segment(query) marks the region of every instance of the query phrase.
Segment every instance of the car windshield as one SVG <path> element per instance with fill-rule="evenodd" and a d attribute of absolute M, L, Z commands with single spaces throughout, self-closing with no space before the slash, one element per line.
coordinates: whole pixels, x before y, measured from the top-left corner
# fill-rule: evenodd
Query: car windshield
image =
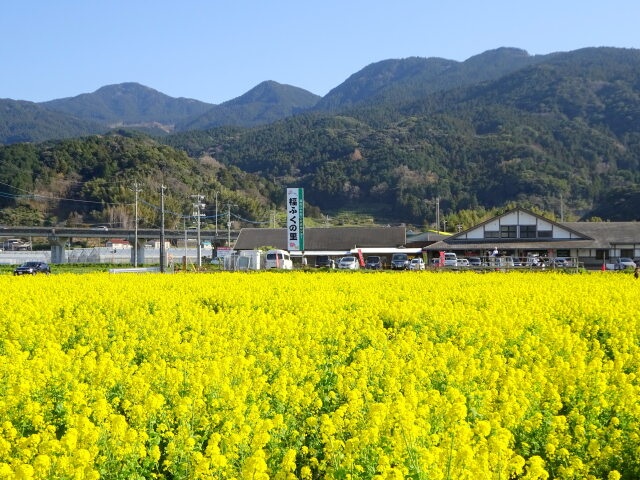
<path fill-rule="evenodd" d="M 23 267 L 35 267 L 39 266 L 39 262 L 27 262 L 21 265 Z"/>
<path fill-rule="evenodd" d="M 633 262 L 632 259 L 628 258 L 620 258 L 621 263 L 622 262 L 629 263 Z"/>
<path fill-rule="evenodd" d="M 456 259 L 456 254 L 454 253 L 445 253 L 445 259 Z"/>
<path fill-rule="evenodd" d="M 379 257 L 375 256 L 372 256 L 367 258 L 367 263 L 378 263 L 379 261 Z"/>
<path fill-rule="evenodd" d="M 408 259 L 408 258 L 407 254 L 394 254 L 393 259 L 393 260 L 404 261 Z"/>
<path fill-rule="evenodd" d="M 414 259 L 413 260 L 412 258 L 411 263 L 420 263 L 420 259 L 416 258 Z"/>
<path fill-rule="evenodd" d="M 355 257 L 346 257 L 342 259 L 343 264 L 344 263 L 352 263 L 356 261 Z"/>

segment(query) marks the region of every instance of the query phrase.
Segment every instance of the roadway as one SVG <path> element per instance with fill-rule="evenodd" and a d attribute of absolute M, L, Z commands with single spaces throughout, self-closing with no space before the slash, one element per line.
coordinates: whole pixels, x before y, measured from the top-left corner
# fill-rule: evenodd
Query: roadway
<path fill-rule="evenodd" d="M 35 237 L 52 238 L 107 238 L 111 239 L 116 238 L 133 240 L 135 237 L 135 229 L 129 229 L 78 228 L 70 227 L 39 227 L 17 226 L 4 226 L 0 228 L 0 237 L 13 238 Z M 219 230 L 217 236 L 214 230 L 201 230 L 200 234 L 201 240 L 208 240 L 214 243 L 221 241 L 225 241 L 228 237 L 228 232 Z M 160 229 L 142 229 L 138 228 L 138 239 L 160 239 Z M 164 235 L 166 240 L 185 239 L 185 230 L 165 230 Z M 197 230 L 193 229 L 186 230 L 187 238 L 193 239 L 197 239 Z M 230 232 L 232 241 L 237 238 L 239 231 L 235 230 Z"/>

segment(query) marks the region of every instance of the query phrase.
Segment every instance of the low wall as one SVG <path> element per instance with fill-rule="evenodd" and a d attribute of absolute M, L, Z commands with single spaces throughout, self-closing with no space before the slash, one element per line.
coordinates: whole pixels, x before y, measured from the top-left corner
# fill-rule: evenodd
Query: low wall
<path fill-rule="evenodd" d="M 131 264 L 131 249 L 115 249 L 104 247 L 98 247 L 94 248 L 83 248 L 68 250 L 65 251 L 65 256 L 66 262 L 71 264 L 78 263 L 84 264 L 89 263 Z M 51 264 L 51 251 L 2 251 L 0 254 L 0 264 L 18 265 L 28 261 L 43 261 Z M 159 249 L 144 248 L 144 262 L 139 262 L 145 264 L 159 264 L 160 257 L 160 253 Z M 168 262 L 180 263 L 185 255 L 185 248 L 169 248 L 167 251 Z M 187 248 L 186 253 L 188 260 L 195 263 L 197 256 L 197 248 Z M 212 248 L 201 248 L 201 256 L 212 258 Z"/>

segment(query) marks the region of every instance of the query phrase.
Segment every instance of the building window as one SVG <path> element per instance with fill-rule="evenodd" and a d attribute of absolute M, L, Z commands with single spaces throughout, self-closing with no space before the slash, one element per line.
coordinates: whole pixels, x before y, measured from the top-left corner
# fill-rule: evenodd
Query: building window
<path fill-rule="evenodd" d="M 537 235 L 538 238 L 552 238 L 552 230 L 538 230 Z"/>
<path fill-rule="evenodd" d="M 557 250 L 556 255 L 558 257 L 569 257 L 570 255 L 570 250 L 559 250 L 561 249 Z"/>
<path fill-rule="evenodd" d="M 499 238 L 499 231 L 485 231 L 484 236 L 484 238 Z"/>
<path fill-rule="evenodd" d="M 632 249 L 621 249 L 620 252 L 620 256 L 622 257 L 626 257 L 633 258 L 634 256 L 634 250 Z"/>
<path fill-rule="evenodd" d="M 502 225 L 500 228 L 500 238 L 517 238 L 517 225 Z"/>
<path fill-rule="evenodd" d="M 527 225 L 525 226 L 520 226 L 520 238 L 536 238 L 536 236 L 537 230 L 535 225 Z"/>

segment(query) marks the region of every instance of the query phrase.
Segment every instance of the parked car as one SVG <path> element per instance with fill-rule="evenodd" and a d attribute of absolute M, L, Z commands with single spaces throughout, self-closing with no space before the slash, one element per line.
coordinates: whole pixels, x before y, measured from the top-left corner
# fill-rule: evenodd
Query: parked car
<path fill-rule="evenodd" d="M 416 257 L 411 260 L 409 266 L 409 270 L 416 271 L 425 270 L 425 265 L 424 260 L 420 257 Z"/>
<path fill-rule="evenodd" d="M 276 268 L 289 270 L 293 270 L 293 264 L 288 251 L 278 249 L 268 250 L 266 256 L 265 268 L 267 269 Z"/>
<path fill-rule="evenodd" d="M 636 264 L 631 258 L 623 257 L 619 258 L 617 258 L 614 263 L 615 267 L 616 270 L 635 269 L 637 265 Z"/>
<path fill-rule="evenodd" d="M 513 261 L 513 266 L 515 267 L 519 267 L 523 266 L 523 262 L 521 258 L 517 257 L 512 257 Z"/>
<path fill-rule="evenodd" d="M 468 267 L 470 264 L 469 260 L 465 258 L 459 258 L 457 261 L 457 266 Z"/>
<path fill-rule="evenodd" d="M 562 257 L 558 257 L 558 258 L 553 259 L 553 266 L 557 268 L 565 268 L 570 266 L 570 260 L 566 258 Z"/>
<path fill-rule="evenodd" d="M 410 261 L 407 254 L 403 253 L 396 253 L 392 255 L 391 266 L 392 270 L 404 270 L 408 269 Z"/>
<path fill-rule="evenodd" d="M 24 275 L 28 274 L 31 275 L 35 275 L 39 273 L 50 274 L 50 268 L 48 264 L 44 262 L 38 261 L 29 261 L 19 266 L 14 269 L 13 275 Z"/>
<path fill-rule="evenodd" d="M 348 257 L 343 257 L 338 265 L 338 269 L 346 269 L 355 270 L 359 269 L 359 263 L 358 259 L 354 256 L 346 256 Z"/>
<path fill-rule="evenodd" d="M 455 253 L 449 252 L 445 252 L 444 257 L 444 266 L 454 266 L 454 267 L 458 265 L 457 259 L 457 255 Z"/>
<path fill-rule="evenodd" d="M 474 267 L 478 267 L 482 266 L 482 259 L 479 257 L 469 257 L 468 260 L 470 266 Z"/>
<path fill-rule="evenodd" d="M 381 257 L 377 256 L 369 256 L 366 258 L 365 265 L 365 269 L 369 269 L 380 270 L 383 268 Z"/>
<path fill-rule="evenodd" d="M 335 268 L 335 263 L 333 259 L 328 255 L 320 255 L 316 257 L 315 262 L 315 267 L 318 268 Z"/>

